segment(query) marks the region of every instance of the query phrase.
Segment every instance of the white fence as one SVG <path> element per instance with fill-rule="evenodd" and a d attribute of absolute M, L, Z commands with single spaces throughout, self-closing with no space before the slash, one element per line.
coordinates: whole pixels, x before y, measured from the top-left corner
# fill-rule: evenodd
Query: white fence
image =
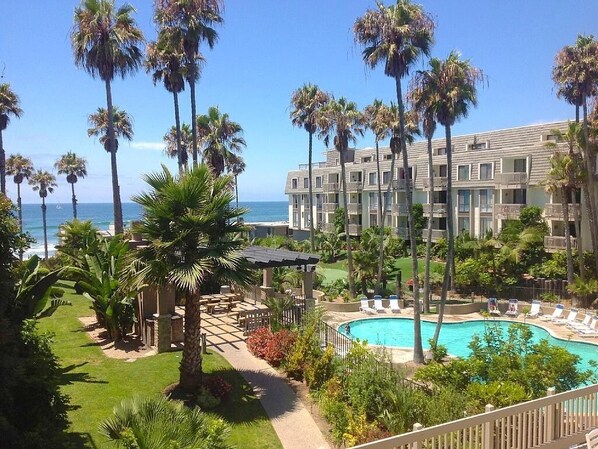
<path fill-rule="evenodd" d="M 539 447 L 550 449 L 565 448 L 585 441 L 585 433 L 598 426 L 598 384 L 557 394 L 550 388 L 546 397 L 496 410 L 491 405 L 487 406 L 485 413 L 423 429 L 418 423 L 414 427 L 414 431 L 354 447 L 354 449 L 528 449 Z"/>

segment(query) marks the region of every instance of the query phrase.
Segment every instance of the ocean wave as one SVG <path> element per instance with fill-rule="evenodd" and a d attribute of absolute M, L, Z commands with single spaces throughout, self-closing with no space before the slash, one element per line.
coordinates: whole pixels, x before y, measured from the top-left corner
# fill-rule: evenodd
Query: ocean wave
<path fill-rule="evenodd" d="M 27 259 L 34 255 L 37 255 L 41 257 L 44 257 L 45 253 L 44 245 L 42 244 L 40 245 L 34 245 L 24 252 L 24 258 Z M 55 254 L 56 250 L 56 248 L 54 244 L 53 244 L 48 243 L 48 255 L 51 256 Z"/>

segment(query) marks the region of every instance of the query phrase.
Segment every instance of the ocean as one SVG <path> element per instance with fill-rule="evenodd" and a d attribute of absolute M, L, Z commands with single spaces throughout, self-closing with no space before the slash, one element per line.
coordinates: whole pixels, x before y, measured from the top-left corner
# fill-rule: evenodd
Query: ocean
<path fill-rule="evenodd" d="M 288 221 L 288 203 L 284 201 L 270 201 L 266 202 L 239 202 L 239 206 L 250 210 L 244 217 L 246 222 L 261 222 Z M 24 231 L 29 232 L 36 241 L 25 255 L 37 254 L 43 256 L 44 250 L 41 204 L 23 204 L 23 225 Z M 50 254 L 54 253 L 54 248 L 58 241 L 57 235 L 59 226 L 66 221 L 72 220 L 72 203 L 51 204 L 47 203 L 47 223 L 48 245 Z M 91 220 L 98 229 L 106 231 L 113 220 L 113 209 L 111 203 L 80 203 L 77 207 L 79 220 Z M 139 219 L 142 214 L 142 207 L 135 203 L 123 203 L 123 219 L 126 227 L 132 221 Z"/>

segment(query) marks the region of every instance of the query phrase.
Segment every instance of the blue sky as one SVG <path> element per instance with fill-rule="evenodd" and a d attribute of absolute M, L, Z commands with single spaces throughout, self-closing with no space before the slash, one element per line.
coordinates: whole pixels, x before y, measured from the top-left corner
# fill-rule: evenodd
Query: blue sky
<path fill-rule="evenodd" d="M 352 25 L 375 1 L 366 0 L 228 0 L 216 48 L 203 50 L 207 61 L 197 89 L 198 113 L 203 113 L 214 104 L 243 126 L 248 146 L 244 153 L 248 169 L 239 179 L 241 200 L 284 200 L 284 183 L 287 171 L 307 161 L 307 135 L 302 129 L 293 128 L 288 117 L 291 92 L 309 81 L 338 96 L 345 96 L 363 108 L 375 98 L 394 100 L 394 81 L 384 76 L 381 68 L 367 70 L 361 59 L 361 49 L 353 42 Z M 486 73 L 489 84 L 479 91 L 479 107 L 454 127 L 454 135 L 570 118 L 574 115 L 570 106 L 556 98 L 550 75 L 555 53 L 564 46 L 574 42 L 578 33 L 598 34 L 598 0 L 535 0 L 498 2 L 490 0 L 436 0 L 422 3 L 437 23 L 433 56 L 446 57 L 451 50 L 458 50 Z M 4 66 L 4 79 L 19 94 L 24 115 L 12 121 L 3 138 L 7 154 L 19 152 L 32 158 L 36 168 L 51 169 L 55 160 L 69 149 L 88 159 L 90 175 L 76 185 L 80 202 L 111 202 L 109 157 L 97 141 L 87 137 L 87 115 L 106 103 L 103 83 L 74 66 L 69 37 L 76 0 L 3 0 L 0 18 L 0 71 Z M 174 122 L 172 98 L 161 86 L 153 86 L 150 76 L 143 71 L 113 84 L 114 103 L 133 115 L 135 132 L 133 143 L 122 142 L 118 153 L 119 173 L 123 202 L 144 188 L 141 174 L 159 169 L 162 162 L 174 169 L 176 164 L 161 152 L 163 135 Z M 133 0 L 137 20 L 147 39 L 155 39 L 151 0 Z M 62 178 L 50 201 L 69 202 L 71 190 Z M 188 89 L 181 98 L 183 119 L 189 123 Z M 24 202 L 39 202 L 37 194 L 24 186 Z M 315 160 L 322 159 L 323 143 L 315 141 Z M 374 140 L 369 133 L 358 145 L 371 146 Z M 8 180 L 9 195 L 14 197 L 15 185 Z M 425 67 L 422 61 L 413 70 Z"/>

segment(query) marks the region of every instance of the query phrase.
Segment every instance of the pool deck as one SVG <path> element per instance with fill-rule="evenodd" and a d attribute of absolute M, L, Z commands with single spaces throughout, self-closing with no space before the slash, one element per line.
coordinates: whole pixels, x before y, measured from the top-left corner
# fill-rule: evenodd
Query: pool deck
<path fill-rule="evenodd" d="M 598 337 L 582 337 L 570 329 L 565 325 L 557 325 L 550 321 L 544 321 L 540 317 L 534 318 L 525 318 L 524 314 L 520 313 L 517 318 L 505 316 L 488 316 L 478 312 L 460 315 L 444 315 L 444 322 L 450 323 L 454 323 L 478 320 L 502 321 L 518 323 L 526 323 L 536 325 L 548 331 L 552 336 L 564 340 L 568 340 L 596 344 L 598 349 Z M 367 314 L 363 312 L 327 312 L 324 319 L 328 324 L 336 328 L 347 322 L 359 319 L 387 318 L 391 317 L 400 318 L 413 318 L 413 308 L 402 309 L 400 313 L 392 313 L 390 312 L 374 314 Z M 397 348 L 385 347 L 384 350 L 392 362 L 400 364 L 412 364 L 413 354 L 412 348 Z M 436 323 L 437 319 L 437 314 L 431 314 L 425 315 L 421 314 L 422 321 Z M 568 310 L 563 314 L 566 319 Z M 375 348 L 383 348 L 373 345 L 371 346 Z"/>

